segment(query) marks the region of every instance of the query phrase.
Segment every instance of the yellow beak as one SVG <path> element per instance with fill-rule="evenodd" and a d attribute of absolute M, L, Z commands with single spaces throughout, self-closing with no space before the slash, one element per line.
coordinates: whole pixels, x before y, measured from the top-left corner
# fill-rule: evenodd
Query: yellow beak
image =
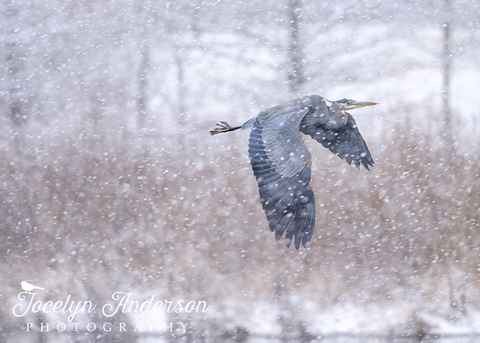
<path fill-rule="evenodd" d="M 377 105 L 379 103 L 374 102 L 362 101 L 356 101 L 346 106 L 346 110 L 348 110 L 360 108 L 364 107 L 369 106 Z"/>

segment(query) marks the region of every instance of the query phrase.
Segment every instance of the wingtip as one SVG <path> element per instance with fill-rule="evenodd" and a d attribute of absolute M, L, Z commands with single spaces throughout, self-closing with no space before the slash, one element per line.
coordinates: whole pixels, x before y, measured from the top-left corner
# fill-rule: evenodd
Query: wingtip
<path fill-rule="evenodd" d="M 292 240 L 291 238 L 287 238 L 286 237 L 285 242 L 287 249 L 290 248 L 290 247 Z M 297 249 L 298 251 L 298 246 Z"/>

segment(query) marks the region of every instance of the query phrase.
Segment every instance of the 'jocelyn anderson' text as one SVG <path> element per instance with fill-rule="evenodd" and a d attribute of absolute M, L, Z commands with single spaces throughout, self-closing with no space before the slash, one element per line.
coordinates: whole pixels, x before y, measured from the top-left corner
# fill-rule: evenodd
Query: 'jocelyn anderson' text
<path fill-rule="evenodd" d="M 112 299 L 116 303 L 103 305 L 101 312 L 106 317 L 111 317 L 118 313 L 141 313 L 166 311 L 168 313 L 178 313 L 182 312 L 189 313 L 204 313 L 208 311 L 209 307 L 205 301 L 191 301 L 187 302 L 183 300 L 174 301 L 166 300 L 155 300 L 156 296 L 152 295 L 148 300 L 141 302 L 135 300 L 131 300 L 131 293 L 119 292 L 112 293 Z M 17 317 L 23 317 L 30 312 L 35 313 L 41 312 L 46 313 L 62 313 L 69 314 L 67 319 L 70 323 L 77 313 L 93 312 L 98 305 L 89 300 L 85 301 L 76 301 L 71 299 L 69 294 L 65 301 L 60 300 L 55 302 L 51 300 L 45 302 L 35 299 L 36 293 L 22 292 L 17 296 L 24 304 L 16 304 L 13 308 L 13 314 Z"/>

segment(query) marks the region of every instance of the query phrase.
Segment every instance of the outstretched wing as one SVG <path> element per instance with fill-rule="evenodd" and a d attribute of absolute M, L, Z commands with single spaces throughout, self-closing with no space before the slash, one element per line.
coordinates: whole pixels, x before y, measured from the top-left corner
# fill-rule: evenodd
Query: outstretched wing
<path fill-rule="evenodd" d="M 345 124 L 333 128 L 326 124 L 325 121 L 316 120 L 314 112 L 305 115 L 300 125 L 300 131 L 316 140 L 333 153 L 344 159 L 349 164 L 354 163 L 356 167 L 360 169 L 360 163 L 368 170 L 369 166 L 373 166 L 374 162 L 366 143 L 359 131 L 354 119 L 349 113 L 345 113 L 346 117 Z"/>
<path fill-rule="evenodd" d="M 286 231 L 286 247 L 290 246 L 293 238 L 297 250 L 302 242 L 303 247 L 312 238 L 315 224 L 315 205 L 314 194 L 309 184 L 311 176 L 311 156 L 302 139 L 299 132 L 299 125 L 308 108 L 294 106 L 296 111 L 283 113 L 273 116 L 269 116 L 267 120 L 262 120 L 264 112 L 259 115 L 253 126 L 250 136 L 249 145 L 249 155 L 253 171 L 258 183 L 261 204 L 269 222 L 270 230 L 275 233 L 277 242 Z"/>

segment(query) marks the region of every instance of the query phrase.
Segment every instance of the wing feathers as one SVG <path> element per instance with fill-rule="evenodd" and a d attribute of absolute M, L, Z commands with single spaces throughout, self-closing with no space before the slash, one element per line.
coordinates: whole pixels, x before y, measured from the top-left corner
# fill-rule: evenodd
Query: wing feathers
<path fill-rule="evenodd" d="M 269 222 L 270 229 L 275 235 L 277 241 L 286 233 L 286 244 L 289 248 L 293 238 L 296 249 L 299 249 L 300 244 L 305 246 L 311 239 L 313 235 L 315 220 L 314 194 L 309 184 L 311 175 L 311 171 L 307 165 L 300 160 L 296 160 L 297 165 L 289 169 L 280 169 L 284 171 L 300 170 L 295 174 L 290 176 L 286 176 L 279 172 L 277 167 L 272 161 L 265 148 L 263 138 L 264 127 L 257 120 L 252 130 L 249 143 L 249 155 L 253 171 L 258 183 L 261 204 Z M 282 156 L 281 147 L 275 147 L 273 152 L 275 156 Z"/>
<path fill-rule="evenodd" d="M 349 165 L 353 162 L 358 169 L 362 164 L 368 170 L 369 166 L 373 166 L 374 161 L 364 140 L 358 129 L 354 119 L 348 112 L 347 114 L 345 125 L 337 128 L 330 128 L 323 122 L 317 121 L 313 121 L 310 114 L 307 114 L 300 125 L 300 131 L 316 140 L 333 153 L 344 159 Z"/>

